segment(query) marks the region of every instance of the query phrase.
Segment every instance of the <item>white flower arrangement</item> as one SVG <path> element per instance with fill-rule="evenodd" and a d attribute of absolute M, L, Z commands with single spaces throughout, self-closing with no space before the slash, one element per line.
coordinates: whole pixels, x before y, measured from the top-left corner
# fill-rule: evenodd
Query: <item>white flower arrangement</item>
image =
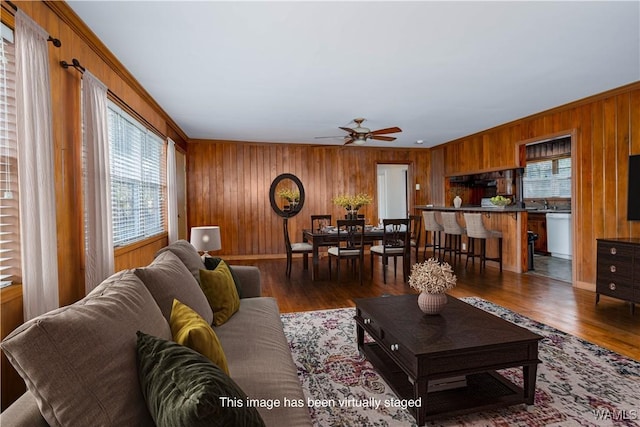
<path fill-rule="evenodd" d="M 438 294 L 443 293 L 456 286 L 457 277 L 453 273 L 451 265 L 446 262 L 440 262 L 434 258 L 429 258 L 426 262 L 414 264 L 409 279 L 409 285 L 413 288 L 421 292 L 432 294 Z"/>

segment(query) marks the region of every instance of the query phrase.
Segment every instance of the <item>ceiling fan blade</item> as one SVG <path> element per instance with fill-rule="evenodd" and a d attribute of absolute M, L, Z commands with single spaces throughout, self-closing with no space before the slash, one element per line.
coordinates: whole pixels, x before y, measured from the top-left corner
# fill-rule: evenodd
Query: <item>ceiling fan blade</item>
<path fill-rule="evenodd" d="M 339 127 L 339 129 L 341 129 L 349 133 L 350 134 L 351 134 L 355 131 L 351 128 L 345 127 Z"/>
<path fill-rule="evenodd" d="M 393 141 L 397 139 L 396 137 L 385 136 L 381 135 L 372 135 L 370 138 L 370 139 L 386 141 Z"/>
<path fill-rule="evenodd" d="M 395 133 L 402 132 L 402 130 L 398 127 L 391 127 L 389 128 L 385 128 L 370 132 L 372 134 L 370 135 L 375 135 L 391 133 Z"/>
<path fill-rule="evenodd" d="M 354 142 L 354 138 L 352 137 L 345 137 L 345 141 L 344 145 L 346 145 L 350 144 Z"/>

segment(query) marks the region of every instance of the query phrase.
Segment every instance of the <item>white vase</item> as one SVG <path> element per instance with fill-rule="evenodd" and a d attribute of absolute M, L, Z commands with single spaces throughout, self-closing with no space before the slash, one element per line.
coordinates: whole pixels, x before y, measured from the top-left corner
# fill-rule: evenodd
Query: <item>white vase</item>
<path fill-rule="evenodd" d="M 454 199 L 453 198 L 453 203 L 455 208 L 460 208 L 462 203 L 462 198 L 461 200 L 460 196 L 456 195 Z"/>
<path fill-rule="evenodd" d="M 447 303 L 447 296 L 445 293 L 433 294 L 422 292 L 418 297 L 418 305 L 421 310 L 426 314 L 431 315 L 435 315 L 440 313 Z"/>

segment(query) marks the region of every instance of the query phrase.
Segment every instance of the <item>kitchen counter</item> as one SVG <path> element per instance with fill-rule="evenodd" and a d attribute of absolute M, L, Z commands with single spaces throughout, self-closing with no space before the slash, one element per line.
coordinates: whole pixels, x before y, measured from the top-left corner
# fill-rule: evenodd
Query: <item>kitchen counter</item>
<path fill-rule="evenodd" d="M 525 208 L 521 208 L 513 206 L 499 207 L 486 207 L 474 205 L 464 205 L 459 208 L 457 208 L 450 206 L 419 205 L 417 204 L 416 209 L 423 210 L 444 211 L 477 212 L 505 213 L 530 212 Z M 554 212 L 560 212 L 559 210 Z"/>
<path fill-rule="evenodd" d="M 527 271 L 528 238 L 527 233 L 527 219 L 529 210 L 515 206 L 497 207 L 486 207 L 475 205 L 464 205 L 459 208 L 447 206 L 418 205 L 415 209 L 425 211 L 436 211 L 436 221 L 442 223 L 441 212 L 456 212 L 457 219 L 460 225 L 466 227 L 464 213 L 482 213 L 483 224 L 488 229 L 502 232 L 503 240 L 503 269 L 519 273 Z M 497 257 L 497 239 L 487 239 L 487 257 Z M 468 243 L 465 235 L 463 242 L 466 248 Z M 496 267 L 498 263 L 492 262 L 486 264 Z"/>

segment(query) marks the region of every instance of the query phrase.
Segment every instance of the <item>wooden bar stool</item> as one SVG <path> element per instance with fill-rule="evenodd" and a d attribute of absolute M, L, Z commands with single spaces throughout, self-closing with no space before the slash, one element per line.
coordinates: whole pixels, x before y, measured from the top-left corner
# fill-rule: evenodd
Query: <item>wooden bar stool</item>
<path fill-rule="evenodd" d="M 460 226 L 457 220 L 455 212 L 442 212 L 443 227 L 445 235 L 444 255 L 445 257 L 448 251 L 453 257 L 453 264 L 455 264 L 457 259 L 461 260 L 462 251 L 461 246 L 462 240 L 462 236 L 466 234 L 466 229 Z"/>
<path fill-rule="evenodd" d="M 476 256 L 480 258 L 480 270 L 486 267 L 486 260 L 496 261 L 499 262 L 500 272 L 502 272 L 502 232 L 486 229 L 483 223 L 481 213 L 464 213 L 467 235 L 469 239 L 469 244 L 465 266 L 467 266 L 470 257 L 472 260 L 472 265 L 474 265 Z M 498 240 L 498 258 L 490 258 L 486 257 L 486 241 L 491 238 L 494 238 Z M 479 255 L 475 254 L 475 240 L 480 240 L 481 246 Z"/>
<path fill-rule="evenodd" d="M 427 257 L 426 253 L 428 247 L 432 247 L 434 256 L 439 259 L 442 258 L 442 251 L 443 247 L 441 243 L 441 232 L 444 231 L 444 227 L 439 223 L 437 221 L 435 215 L 435 211 L 423 211 L 424 226 L 426 233 L 424 251 L 424 261 Z M 428 243 L 429 239 L 428 238 L 429 232 L 431 232 L 431 243 Z M 436 251 L 438 252 L 436 257 Z"/>

